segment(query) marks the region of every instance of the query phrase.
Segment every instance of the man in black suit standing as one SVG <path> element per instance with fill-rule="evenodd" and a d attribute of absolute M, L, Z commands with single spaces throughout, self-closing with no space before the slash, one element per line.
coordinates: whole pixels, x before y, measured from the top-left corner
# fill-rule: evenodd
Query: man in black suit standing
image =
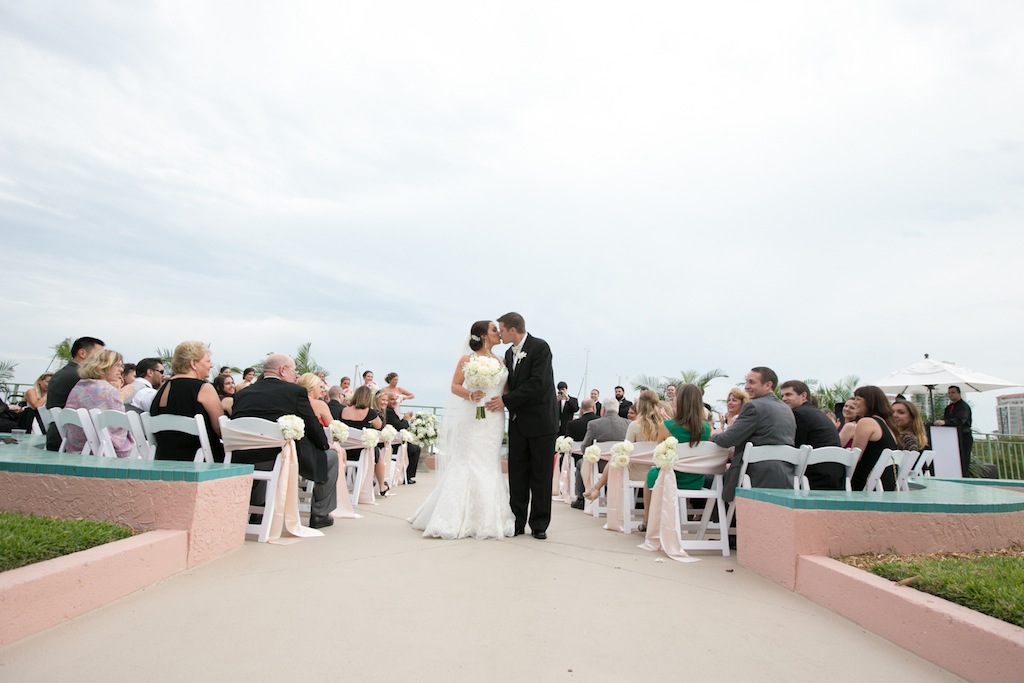
<path fill-rule="evenodd" d="M 336 452 L 331 450 L 326 434 L 313 412 L 306 390 L 294 383 L 297 375 L 294 360 L 285 354 L 272 354 L 264 361 L 264 378 L 236 394 L 231 418 L 254 417 L 274 421 L 285 415 L 296 415 L 304 421 L 305 434 L 296 444 L 299 475 L 314 482 L 309 527 L 320 528 L 332 525 L 334 521 L 330 514 L 337 506 L 338 457 Z M 258 449 L 249 451 L 238 451 L 233 457 L 233 462 L 254 464 L 257 469 L 266 470 L 272 469 L 279 450 L 269 449 Z M 253 504 L 262 505 L 265 498 L 265 482 L 255 482 L 264 485 L 258 488 L 254 483 Z"/>
<path fill-rule="evenodd" d="M 488 410 L 499 411 L 507 407 L 510 415 L 509 426 L 508 469 L 511 507 L 515 520 L 515 535 L 523 534 L 528 521 L 534 538 L 544 540 L 550 520 L 554 446 L 558 430 L 558 414 L 550 348 L 546 342 L 527 333 L 524 319 L 518 313 L 510 312 L 498 318 L 501 341 L 513 344 L 506 352 L 505 360 L 509 373 L 507 393 L 491 398 L 486 405 Z"/>
<path fill-rule="evenodd" d="M 973 444 L 972 425 L 972 412 L 970 406 L 962 400 L 960 388 L 956 385 L 948 387 L 947 394 L 950 402 L 946 407 L 944 413 L 944 419 L 935 421 L 933 425 L 940 426 L 956 427 L 958 432 L 962 473 L 962 477 L 969 477 L 969 468 Z"/>
<path fill-rule="evenodd" d="M 409 419 L 412 415 L 411 410 L 401 417 L 397 412 L 399 403 L 397 395 L 389 394 L 385 419 L 386 423 L 392 426 L 398 431 L 410 429 Z M 421 447 L 417 444 L 407 443 L 408 465 L 406 472 L 406 481 L 410 484 L 416 484 L 415 478 L 421 453 Z M 396 454 L 400 446 L 396 443 L 392 448 L 392 455 Z"/>
<path fill-rule="evenodd" d="M 80 379 L 78 371 L 82 362 L 95 351 L 104 350 L 105 342 L 93 337 L 84 337 L 74 340 L 71 349 L 72 360 L 52 376 L 47 393 L 46 410 L 56 407 L 64 408 L 68 397 L 71 391 Z M 50 451 L 55 451 L 59 450 L 62 440 L 54 422 L 50 423 L 47 432 L 46 448 Z"/>
<path fill-rule="evenodd" d="M 619 403 L 619 408 L 618 413 L 620 417 L 627 418 L 629 410 L 633 405 L 633 403 L 625 398 L 624 393 L 624 389 L 621 385 L 614 388 L 614 394 L 616 399 Z"/>
<path fill-rule="evenodd" d="M 557 395 L 559 407 L 559 428 L 558 435 L 563 436 L 567 434 L 566 429 L 568 424 L 573 418 L 579 406 L 576 398 L 568 395 L 568 385 L 563 381 L 558 383 L 557 388 Z"/>

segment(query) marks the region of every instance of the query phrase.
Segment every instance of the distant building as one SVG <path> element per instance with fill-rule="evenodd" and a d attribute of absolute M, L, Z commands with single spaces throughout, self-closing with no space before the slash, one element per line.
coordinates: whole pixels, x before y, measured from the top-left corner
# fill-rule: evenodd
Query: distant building
<path fill-rule="evenodd" d="M 1003 434 L 1024 435 L 1024 393 L 997 396 L 997 419 L 999 432 Z"/>

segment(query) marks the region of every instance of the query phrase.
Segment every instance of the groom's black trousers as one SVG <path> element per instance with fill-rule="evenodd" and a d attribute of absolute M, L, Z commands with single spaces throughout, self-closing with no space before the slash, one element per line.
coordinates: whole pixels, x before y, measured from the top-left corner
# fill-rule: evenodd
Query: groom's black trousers
<path fill-rule="evenodd" d="M 509 475 L 510 504 L 515 520 L 516 530 L 524 530 L 527 520 L 532 532 L 546 531 L 550 522 L 551 514 L 553 469 L 556 433 L 542 436 L 525 437 L 514 420 L 510 420 L 509 429 L 508 471 Z"/>

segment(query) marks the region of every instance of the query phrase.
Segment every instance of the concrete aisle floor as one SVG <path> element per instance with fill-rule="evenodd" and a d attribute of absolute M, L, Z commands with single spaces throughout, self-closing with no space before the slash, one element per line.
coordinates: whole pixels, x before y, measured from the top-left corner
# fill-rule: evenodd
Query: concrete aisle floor
<path fill-rule="evenodd" d="M 431 472 L 422 471 L 417 482 L 376 506 L 362 506 L 362 520 L 340 520 L 322 537 L 285 547 L 248 543 L 220 559 L 179 574 L 86 615 L 0 649 L 0 681 L 243 681 L 266 680 L 360 681 L 552 681 L 711 680 L 861 681 L 880 677 L 905 682 L 961 679 L 819 606 L 739 567 L 734 559 L 700 553 L 701 562 L 684 564 L 639 549 L 640 536 L 603 531 L 602 522 L 557 502 L 546 542 L 525 536 L 497 541 L 423 539 L 405 522 L 435 483 Z"/>

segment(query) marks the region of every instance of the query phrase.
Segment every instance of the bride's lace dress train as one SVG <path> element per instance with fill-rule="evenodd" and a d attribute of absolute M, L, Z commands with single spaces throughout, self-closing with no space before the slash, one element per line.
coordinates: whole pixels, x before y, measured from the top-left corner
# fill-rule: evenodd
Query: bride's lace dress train
<path fill-rule="evenodd" d="M 475 405 L 465 400 L 451 415 L 445 414 L 442 419 L 442 430 L 452 429 L 449 452 L 438 454 L 444 459 L 445 467 L 435 488 L 410 520 L 414 529 L 423 530 L 423 536 L 450 539 L 473 537 L 478 539 L 501 538 L 514 535 L 514 520 L 510 509 L 507 479 L 501 470 L 500 449 L 504 431 L 504 412 L 486 412 L 486 419 L 476 420 Z M 498 388 L 488 391 L 488 398 L 501 392 L 507 372 L 503 370 L 503 376 Z"/>

